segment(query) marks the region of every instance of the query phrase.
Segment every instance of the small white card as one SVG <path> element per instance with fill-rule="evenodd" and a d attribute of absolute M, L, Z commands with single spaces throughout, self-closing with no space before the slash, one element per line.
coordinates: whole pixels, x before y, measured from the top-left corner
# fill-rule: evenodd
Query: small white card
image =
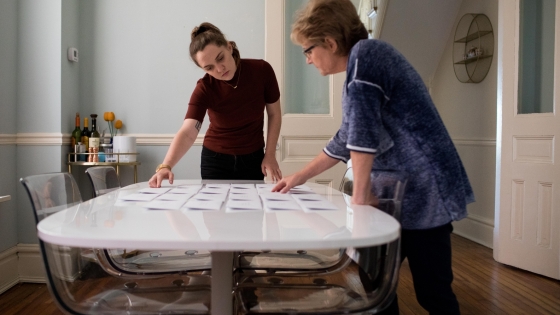
<path fill-rule="evenodd" d="M 305 194 L 294 194 L 293 197 L 295 199 L 298 201 L 326 201 L 327 199 L 323 196 L 318 194 L 312 193 L 309 193 Z"/>
<path fill-rule="evenodd" d="M 256 184 L 256 187 L 259 193 L 270 193 L 272 192 L 272 188 L 276 186 L 276 184 Z"/>
<path fill-rule="evenodd" d="M 268 201 L 294 201 L 294 200 L 290 194 L 274 193 L 270 192 L 265 194 L 260 194 L 260 195 L 264 202 Z"/>
<path fill-rule="evenodd" d="M 155 198 L 155 200 L 159 200 L 176 201 L 181 201 L 186 202 L 189 198 L 193 196 L 193 194 L 192 193 L 188 194 L 177 194 L 165 193 L 167 194 L 159 195 L 159 196 Z"/>
<path fill-rule="evenodd" d="M 198 193 L 191 198 L 193 199 L 207 201 L 225 201 L 226 197 L 227 197 L 227 193 L 204 193 L 200 192 Z"/>
<path fill-rule="evenodd" d="M 210 211 L 215 211 L 220 210 L 222 203 L 222 201 L 206 201 L 202 200 L 190 199 L 184 206 L 187 210 Z"/>
<path fill-rule="evenodd" d="M 124 196 L 119 196 L 118 198 L 119 200 L 130 201 L 150 201 L 154 199 L 158 196 L 157 194 L 141 193 L 133 193 L 135 194 L 131 194 Z"/>
<path fill-rule="evenodd" d="M 277 211 L 288 211 L 301 210 L 301 208 L 297 202 L 293 201 L 265 201 L 264 203 L 264 207 L 266 211 L 272 212 Z"/>
<path fill-rule="evenodd" d="M 143 205 L 146 208 L 157 210 L 177 210 L 181 208 L 186 201 L 187 200 L 159 200 L 155 199 Z"/>
<path fill-rule="evenodd" d="M 255 185 L 253 184 L 231 184 L 231 189 L 255 189 Z"/>
<path fill-rule="evenodd" d="M 262 210 L 262 206 L 259 199 L 255 200 L 243 201 L 232 200 L 229 200 L 226 205 L 226 211 L 233 211 L 231 212 L 240 211 L 249 211 Z"/>
<path fill-rule="evenodd" d="M 199 195 L 200 193 L 215 194 L 227 194 L 229 190 L 230 189 L 224 188 L 203 188 L 199 191 Z"/>
<path fill-rule="evenodd" d="M 162 187 L 160 188 L 145 188 L 138 191 L 138 193 L 151 194 L 161 194 L 165 193 L 171 189 L 166 187 Z"/>
<path fill-rule="evenodd" d="M 199 191 L 199 189 L 184 188 L 180 187 L 182 188 L 175 188 L 170 190 L 165 194 L 193 194 Z"/>
<path fill-rule="evenodd" d="M 234 194 L 230 193 L 228 197 L 228 200 L 250 201 L 256 201 L 260 203 L 260 199 L 258 194 L 247 193 L 243 194 Z"/>
<path fill-rule="evenodd" d="M 205 188 L 209 188 L 222 189 L 229 189 L 231 185 L 232 184 L 216 184 L 208 183 L 210 184 L 205 184 Z"/>
<path fill-rule="evenodd" d="M 300 206 L 302 207 L 304 211 L 308 212 L 317 211 L 335 211 L 339 209 L 334 205 L 334 204 L 327 200 L 320 200 L 316 201 L 299 201 Z"/>
<path fill-rule="evenodd" d="M 301 185 L 293 187 L 292 187 L 289 192 L 289 193 L 294 194 L 301 194 L 301 193 L 305 194 L 314 193 L 314 192 L 309 186 L 305 185 Z"/>
<path fill-rule="evenodd" d="M 193 190 L 197 191 L 201 189 L 203 185 L 199 184 L 187 184 L 183 185 L 180 185 L 175 188 L 183 189 L 192 190 Z"/>

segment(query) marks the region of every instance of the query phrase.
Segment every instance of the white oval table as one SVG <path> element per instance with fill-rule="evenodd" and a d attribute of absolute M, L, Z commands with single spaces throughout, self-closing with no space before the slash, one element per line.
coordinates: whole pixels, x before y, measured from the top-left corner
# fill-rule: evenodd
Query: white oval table
<path fill-rule="evenodd" d="M 39 238 L 45 242 L 63 246 L 102 248 L 134 248 L 144 250 L 171 250 L 184 249 L 207 250 L 212 252 L 211 310 L 213 314 L 229 315 L 233 313 L 231 304 L 233 256 L 234 251 L 252 250 L 328 249 L 350 247 L 365 247 L 386 244 L 398 238 L 400 234 L 400 225 L 394 218 L 381 211 L 369 206 L 347 206 L 342 193 L 329 187 L 313 183 L 305 184 L 317 194 L 321 195 L 335 205 L 338 210 L 308 211 L 226 211 L 224 204 L 218 211 L 180 210 L 152 210 L 145 208 L 143 202 L 123 202 L 123 196 L 137 193 L 141 189 L 148 187 L 147 181 L 128 186 L 53 214 L 41 221 L 37 226 Z M 222 181 L 176 180 L 173 186 L 207 183 L 255 183 L 246 181 Z"/>

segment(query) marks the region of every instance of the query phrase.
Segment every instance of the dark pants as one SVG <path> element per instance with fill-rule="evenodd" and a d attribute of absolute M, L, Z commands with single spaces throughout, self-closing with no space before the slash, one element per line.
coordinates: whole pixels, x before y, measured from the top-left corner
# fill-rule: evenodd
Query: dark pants
<path fill-rule="evenodd" d="M 263 148 L 252 153 L 244 155 L 233 155 L 218 153 L 208 149 L 203 146 L 201 156 L 201 175 L 202 179 L 240 180 L 263 180 L 264 176 L 261 169 L 261 165 L 264 157 L 264 153 Z"/>
<path fill-rule="evenodd" d="M 452 290 L 451 285 L 453 278 L 451 254 L 451 244 L 450 235 L 453 229 L 451 223 L 431 229 L 421 230 L 402 230 L 401 249 L 402 261 L 407 257 L 413 279 L 414 287 L 418 302 L 425 309 L 432 315 L 437 314 L 444 314 L 449 315 L 460 314 L 458 302 L 455 295 Z M 398 301 L 396 295 L 393 303 L 385 310 L 378 314 L 399 314 Z"/>

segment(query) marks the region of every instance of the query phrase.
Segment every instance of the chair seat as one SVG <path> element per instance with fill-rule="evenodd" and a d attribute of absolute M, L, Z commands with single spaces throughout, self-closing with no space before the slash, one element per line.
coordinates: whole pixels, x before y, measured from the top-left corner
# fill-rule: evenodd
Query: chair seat
<path fill-rule="evenodd" d="M 211 255 L 209 251 L 195 250 L 170 250 L 160 251 L 156 250 L 152 251 L 125 251 L 121 249 L 110 249 L 106 251 L 111 257 L 112 261 L 116 264 L 116 268 L 126 272 L 136 273 L 137 272 L 149 273 L 168 272 L 174 272 L 202 270 L 207 270 L 211 268 Z"/>
<path fill-rule="evenodd" d="M 336 249 L 328 250 L 309 250 L 287 251 L 266 251 L 258 252 L 246 251 L 239 253 L 236 263 L 236 268 L 249 269 L 273 269 L 277 271 L 282 270 L 312 270 L 329 268 L 335 265 L 341 260 L 344 250 Z"/>
<path fill-rule="evenodd" d="M 380 305 L 378 290 L 385 290 L 386 286 L 377 279 L 373 279 L 355 262 L 350 259 L 350 263 L 334 272 L 329 272 L 313 275 L 292 274 L 251 276 L 243 278 L 234 291 L 235 307 L 239 314 L 339 314 L 343 313 L 354 314 L 359 314 L 375 305 Z"/>
<path fill-rule="evenodd" d="M 331 285 L 321 286 L 323 287 L 311 286 L 298 285 L 294 286 L 274 287 L 241 288 L 236 291 L 236 301 L 240 301 L 242 295 L 245 297 L 252 295 L 258 296 L 258 299 L 243 298 L 243 305 L 235 306 L 245 314 L 288 313 L 297 311 L 297 314 L 316 314 L 334 312 L 340 315 L 340 311 L 346 308 L 351 308 L 356 301 L 353 292 L 343 287 Z"/>
<path fill-rule="evenodd" d="M 150 278 L 141 277 L 135 278 L 125 278 L 109 274 L 95 262 L 85 259 L 76 267 L 76 263 L 71 257 L 74 252 L 79 252 L 83 249 L 72 248 L 70 252 L 67 247 L 48 244 L 42 241 L 42 250 L 48 261 L 49 286 L 59 304 L 70 313 L 77 314 L 209 314 L 211 291 L 211 276 L 201 274 L 165 274 Z M 80 267 L 77 274 L 71 272 Z"/>

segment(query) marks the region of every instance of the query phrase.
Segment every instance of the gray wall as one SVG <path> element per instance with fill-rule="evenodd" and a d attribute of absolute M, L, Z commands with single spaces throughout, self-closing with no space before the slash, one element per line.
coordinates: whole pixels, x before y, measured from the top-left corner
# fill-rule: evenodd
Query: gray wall
<path fill-rule="evenodd" d="M 42 143 L 40 139 L 36 134 L 43 134 L 58 135 L 66 130 L 61 130 L 62 111 L 61 104 L 61 0 L 38 1 L 30 0 L 19 0 L 18 5 L 18 27 L 17 90 L 17 133 L 23 135 L 28 134 L 31 141 L 28 145 L 18 145 L 16 151 L 16 174 L 17 178 L 35 174 L 50 172 L 58 172 L 64 169 L 62 160 L 65 156 L 60 143 L 49 141 Z M 21 184 L 16 182 L 17 190 L 17 223 L 18 243 L 35 243 L 37 239 L 34 218 L 32 214 L 29 200 Z"/>
<path fill-rule="evenodd" d="M 0 203 L 0 252 L 17 245 L 17 232 L 16 228 L 17 216 L 15 204 L 16 204 L 16 148 L 13 135 L 16 133 L 16 109 L 17 95 L 16 91 L 17 73 L 17 66 L 16 62 L 17 58 L 17 0 L 2 0 L 0 3 L 0 138 L 0 196 L 11 195 L 12 199 L 11 201 Z"/>
<path fill-rule="evenodd" d="M 264 58 L 264 0 L 238 0 L 234 2 L 219 0 L 193 1 L 161 0 L 98 0 L 80 2 L 81 9 L 80 28 L 80 57 L 81 109 L 84 114 L 112 111 L 125 123 L 124 132 L 130 134 L 158 134 L 175 133 L 182 124 L 190 96 L 197 82 L 205 73 L 190 60 L 189 50 L 191 29 L 202 22 L 209 21 L 219 27 L 228 39 L 237 42 L 242 58 Z M 106 124 L 103 120 L 100 126 L 105 128 Z"/>

